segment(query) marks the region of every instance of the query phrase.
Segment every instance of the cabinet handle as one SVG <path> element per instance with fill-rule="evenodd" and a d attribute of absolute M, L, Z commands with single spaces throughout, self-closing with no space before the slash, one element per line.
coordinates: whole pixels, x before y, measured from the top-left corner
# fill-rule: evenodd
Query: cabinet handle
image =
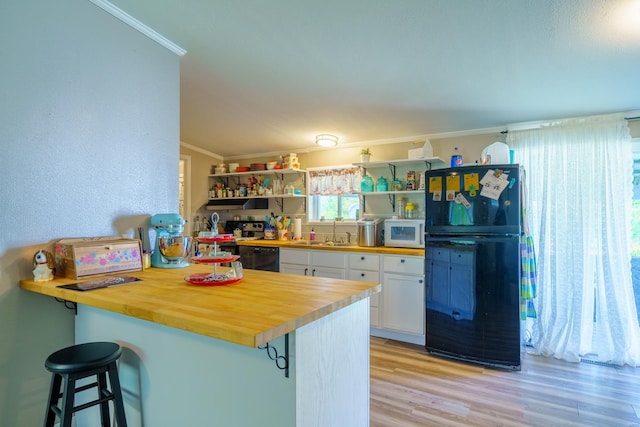
<path fill-rule="evenodd" d="M 315 273 L 316 269 L 313 269 L 312 272 L 312 276 L 315 276 Z"/>
<path fill-rule="evenodd" d="M 361 260 L 365 260 L 365 257 L 363 256 L 361 256 Z"/>
<path fill-rule="evenodd" d="M 423 280 L 421 279 L 417 282 L 420 284 L 424 283 L 423 282 Z"/>
<path fill-rule="evenodd" d="M 361 273 L 361 277 L 365 277 L 365 273 Z"/>
<path fill-rule="evenodd" d="M 405 260 L 403 259 L 400 260 L 401 263 L 405 263 Z"/>
<path fill-rule="evenodd" d="M 305 268 L 304 271 L 304 275 L 307 276 L 308 270 L 308 268 Z"/>

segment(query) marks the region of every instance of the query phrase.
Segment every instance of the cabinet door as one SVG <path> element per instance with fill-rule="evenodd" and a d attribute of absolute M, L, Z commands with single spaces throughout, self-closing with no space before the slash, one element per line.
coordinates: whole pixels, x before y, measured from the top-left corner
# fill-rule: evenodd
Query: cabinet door
<path fill-rule="evenodd" d="M 339 268 L 344 269 L 346 266 L 346 260 L 348 253 L 339 251 L 319 250 L 311 251 L 311 264 L 315 267 L 324 267 Z"/>
<path fill-rule="evenodd" d="M 280 248 L 280 262 L 288 264 L 297 264 L 306 266 L 310 265 L 311 251 L 299 249 L 294 249 Z"/>
<path fill-rule="evenodd" d="M 379 282 L 380 276 L 378 271 L 350 269 L 347 278 L 350 280 L 381 283 Z M 370 297 L 370 325 L 374 327 L 380 327 L 379 310 L 380 293 L 376 293 Z"/>
<path fill-rule="evenodd" d="M 347 277 L 349 280 L 380 283 L 380 276 L 378 271 L 358 270 L 354 269 L 350 269 Z M 370 297 L 370 305 L 373 307 L 378 307 L 379 303 L 379 292 Z"/>
<path fill-rule="evenodd" d="M 424 276 L 412 276 L 406 275 L 385 273 L 382 288 L 382 327 L 386 329 L 390 329 L 413 334 L 424 334 L 424 318 L 425 314 L 424 299 Z"/>
<path fill-rule="evenodd" d="M 311 276 L 320 277 L 339 279 L 345 279 L 345 268 L 335 268 L 325 267 L 311 266 Z"/>
<path fill-rule="evenodd" d="M 279 271 L 282 273 L 301 275 L 309 275 L 309 267 L 306 265 L 294 264 L 284 263 L 280 263 Z"/>

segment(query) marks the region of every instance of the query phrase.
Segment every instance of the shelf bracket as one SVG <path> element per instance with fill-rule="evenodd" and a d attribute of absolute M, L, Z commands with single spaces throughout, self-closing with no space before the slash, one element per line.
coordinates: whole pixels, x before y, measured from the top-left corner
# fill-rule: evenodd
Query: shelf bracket
<path fill-rule="evenodd" d="M 392 212 L 395 212 L 395 202 L 396 196 L 393 194 L 388 194 L 389 201 L 391 205 L 392 209 Z"/>
<path fill-rule="evenodd" d="M 388 166 L 390 170 L 392 178 L 392 181 L 396 179 L 396 165 L 391 163 Z"/>
<path fill-rule="evenodd" d="M 54 298 L 56 301 L 61 303 L 64 304 L 65 308 L 72 310 L 73 310 L 75 315 L 77 315 L 77 303 L 59 298 L 58 297 L 54 297 Z"/>
<path fill-rule="evenodd" d="M 362 210 L 362 214 L 363 216 L 366 212 L 366 199 L 364 195 L 363 194 L 359 194 L 359 205 L 361 206 Z"/>
<path fill-rule="evenodd" d="M 268 343 L 262 346 L 258 346 L 258 349 L 266 350 L 268 355 L 269 359 L 275 362 L 277 368 L 284 371 L 285 377 L 289 379 L 289 336 L 288 332 L 285 336 L 285 342 L 284 355 L 278 355 L 278 352 L 276 348 Z"/>
<path fill-rule="evenodd" d="M 282 198 L 274 198 L 274 201 L 279 208 L 280 208 L 280 212 L 284 212 L 283 209 L 284 199 Z"/>

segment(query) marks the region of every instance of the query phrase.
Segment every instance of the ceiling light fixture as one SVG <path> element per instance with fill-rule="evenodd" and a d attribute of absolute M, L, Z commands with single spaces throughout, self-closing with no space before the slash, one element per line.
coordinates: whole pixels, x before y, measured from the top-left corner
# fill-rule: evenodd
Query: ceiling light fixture
<path fill-rule="evenodd" d="M 323 147 L 332 147 L 337 145 L 338 141 L 338 137 L 333 135 L 327 134 L 321 134 L 316 136 L 316 144 Z"/>

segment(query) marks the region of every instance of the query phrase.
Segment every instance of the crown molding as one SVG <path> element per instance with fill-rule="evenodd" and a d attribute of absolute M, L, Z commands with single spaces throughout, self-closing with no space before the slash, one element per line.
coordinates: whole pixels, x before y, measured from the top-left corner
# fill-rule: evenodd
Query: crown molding
<path fill-rule="evenodd" d="M 213 153 L 209 151 L 193 145 L 182 141 L 180 141 L 180 145 L 181 147 L 189 149 L 216 159 L 220 160 L 224 160 L 223 156 Z"/>
<path fill-rule="evenodd" d="M 179 56 L 183 56 L 187 51 L 174 43 L 133 17 L 128 14 L 121 9 L 106 0 L 88 0 L 102 9 L 131 27 L 135 29 L 149 38 L 157 42 L 157 43 L 173 52 Z"/>

